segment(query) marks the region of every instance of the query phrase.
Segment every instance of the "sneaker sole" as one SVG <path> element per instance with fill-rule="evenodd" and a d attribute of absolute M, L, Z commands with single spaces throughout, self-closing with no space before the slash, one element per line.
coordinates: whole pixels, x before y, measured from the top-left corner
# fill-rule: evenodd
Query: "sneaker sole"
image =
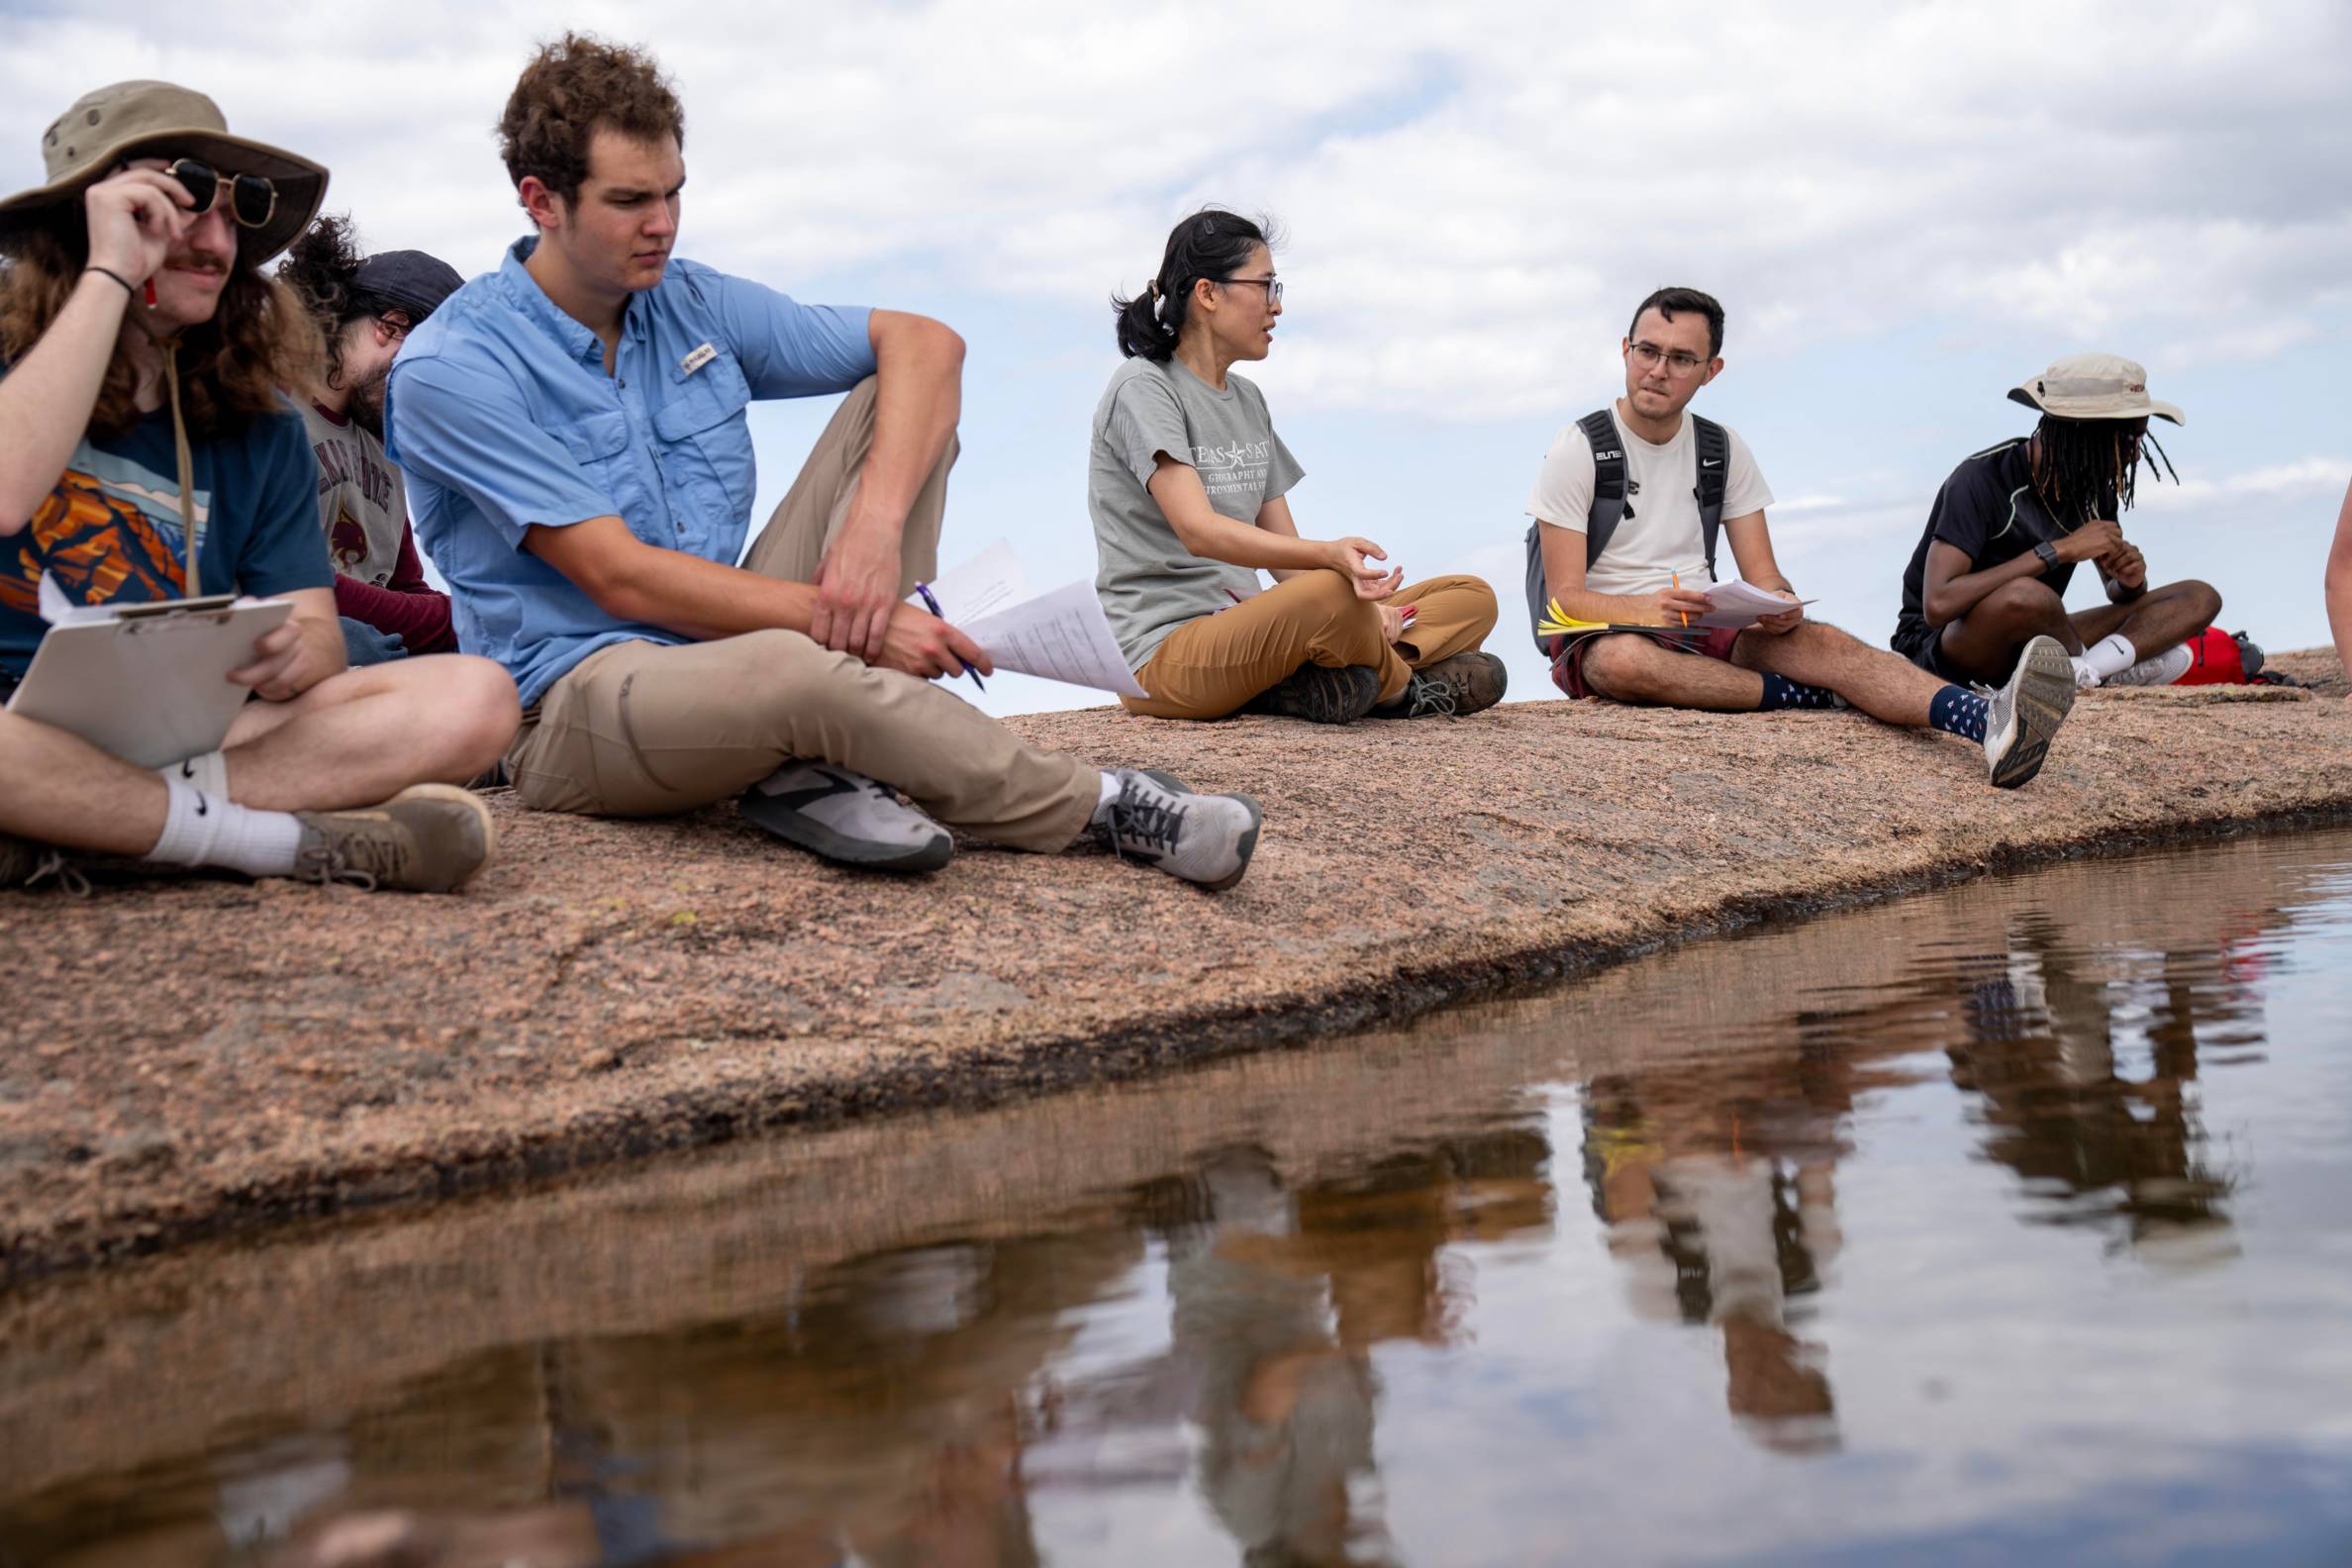
<path fill-rule="evenodd" d="M 943 833 L 934 840 L 910 850 L 896 849 L 841 834 L 752 789 L 737 801 L 739 814 L 770 834 L 829 861 L 866 870 L 917 873 L 939 870 L 951 860 L 954 847 L 951 835 Z"/>
<path fill-rule="evenodd" d="M 1237 883 L 1243 876 L 1253 856 L 1262 824 L 1262 808 L 1253 796 L 1242 794 L 1235 794 L 1228 797 L 1241 803 L 1249 813 L 1250 827 L 1240 837 L 1237 846 L 1238 861 L 1234 870 L 1226 876 L 1215 882 L 1201 882 L 1192 884 L 1211 891 L 1223 891 Z"/>
<path fill-rule="evenodd" d="M 458 803 L 467 808 L 475 819 L 481 834 L 483 848 L 481 858 L 460 877 L 448 884 L 408 891 L 453 892 L 462 887 L 490 863 L 496 854 L 498 835 L 495 818 L 485 803 L 467 789 L 452 785 L 432 783 L 412 786 L 399 792 L 386 806 L 409 800 L 429 800 Z"/>
<path fill-rule="evenodd" d="M 2030 781 L 2042 768 L 2050 742 L 2070 711 L 2078 693 L 2071 660 L 2056 639 L 2038 637 L 2028 647 L 2017 673 L 2013 712 L 2016 735 L 1995 764 L 1990 780 L 1996 788 L 2016 788 Z"/>

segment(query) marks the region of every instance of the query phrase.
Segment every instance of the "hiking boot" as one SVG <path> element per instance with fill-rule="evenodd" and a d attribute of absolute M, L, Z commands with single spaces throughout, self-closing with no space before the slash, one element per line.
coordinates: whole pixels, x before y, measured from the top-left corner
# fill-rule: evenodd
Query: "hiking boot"
<path fill-rule="evenodd" d="M 1243 706 L 1242 712 L 1296 718 L 1319 724 L 1345 725 L 1365 716 L 1377 701 L 1380 683 L 1377 671 L 1367 666 L 1328 667 L 1308 663 Z"/>
<path fill-rule="evenodd" d="M 2189 671 L 2195 661 L 2193 651 L 2184 644 L 2160 654 L 2140 660 L 2118 673 L 2106 677 L 2102 684 L 2107 686 L 2156 686 L 2172 684 Z"/>
<path fill-rule="evenodd" d="M 908 872 L 931 872 L 945 865 L 953 854 L 953 839 L 947 831 L 921 811 L 901 801 L 889 787 L 860 773 L 828 763 L 793 760 L 747 790 L 737 803 L 743 817 L 775 835 L 835 863 L 867 869 Z"/>
<path fill-rule="evenodd" d="M 1256 844 L 1262 813 L 1257 801 L 1245 795 L 1204 795 L 1169 786 L 1168 775 L 1122 767 L 1113 773 L 1120 786 L 1118 795 L 1100 811 L 1088 828 L 1099 843 L 1124 857 L 1140 860 L 1178 877 L 1214 890 L 1229 887 L 1241 878 Z"/>
<path fill-rule="evenodd" d="M 462 885 L 488 861 L 495 847 L 496 832 L 490 810 L 471 793 L 448 784 L 415 785 L 374 808 L 295 814 L 303 829 L 294 876 L 299 880 L 392 890 L 449 892 Z"/>
<path fill-rule="evenodd" d="M 2044 762 L 2049 744 L 2078 695 L 2072 661 L 2056 638 L 2039 635 L 2026 643 L 2009 683 L 1990 695 L 1983 745 L 1993 786 L 2011 789 L 2032 780 Z"/>
<path fill-rule="evenodd" d="M 48 879 L 79 896 L 90 892 L 89 881 L 63 852 L 51 846 L 0 833 L 0 890 L 15 888 L 33 888 Z"/>
<path fill-rule="evenodd" d="M 1372 708 L 1372 718 L 1463 717 L 1496 706 L 1507 690 L 1508 678 L 1506 664 L 1495 654 L 1475 651 L 1453 655 L 1413 672 L 1406 689 L 1396 702 Z"/>

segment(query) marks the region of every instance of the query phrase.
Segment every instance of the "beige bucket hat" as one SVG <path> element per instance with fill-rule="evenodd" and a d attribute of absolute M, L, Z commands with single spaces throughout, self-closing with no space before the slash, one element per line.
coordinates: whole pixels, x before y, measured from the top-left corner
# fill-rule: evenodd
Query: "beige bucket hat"
<path fill-rule="evenodd" d="M 2084 420 L 2163 418 L 2178 426 L 2186 423 L 2179 407 L 2148 396 L 2145 371 L 2139 364 L 2110 354 L 2089 353 L 2061 357 L 2038 375 L 2009 392 L 2009 399 L 2059 418 Z"/>
<path fill-rule="evenodd" d="M 48 183 L 0 201 L 0 235 L 55 211 L 128 158 L 167 151 L 209 162 L 225 173 L 263 175 L 275 185 L 279 197 L 269 221 L 259 229 L 240 230 L 243 259 L 256 265 L 281 251 L 312 223 L 323 204 L 329 176 L 325 167 L 285 150 L 228 133 L 225 117 L 209 96 L 170 83 L 143 80 L 115 83 L 84 95 L 45 130 L 42 147 Z"/>

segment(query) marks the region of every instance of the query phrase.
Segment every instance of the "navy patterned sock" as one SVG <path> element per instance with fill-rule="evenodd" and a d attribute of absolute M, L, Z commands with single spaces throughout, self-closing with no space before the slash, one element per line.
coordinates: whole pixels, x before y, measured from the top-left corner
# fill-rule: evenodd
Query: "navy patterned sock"
<path fill-rule="evenodd" d="M 1990 704 L 1987 698 L 1956 685 L 1947 684 L 1940 689 L 1931 702 L 1928 724 L 1934 729 L 1974 741 L 1982 742 L 1985 736 Z"/>
<path fill-rule="evenodd" d="M 1829 689 L 1795 682 L 1776 674 L 1764 673 L 1763 678 L 1763 696 L 1757 712 L 1769 712 L 1790 709 L 1829 709 L 1836 706 L 1836 696 Z"/>

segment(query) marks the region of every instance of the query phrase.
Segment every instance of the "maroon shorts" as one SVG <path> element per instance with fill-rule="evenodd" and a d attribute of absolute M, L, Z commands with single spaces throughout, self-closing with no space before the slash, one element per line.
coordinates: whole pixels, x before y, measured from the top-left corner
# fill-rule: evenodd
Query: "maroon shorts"
<path fill-rule="evenodd" d="M 1596 696 L 1586 685 L 1581 668 L 1585 654 L 1602 637 L 1612 636 L 1647 636 L 1661 646 L 1729 662 L 1733 646 L 1742 629 L 1714 629 L 1684 633 L 1661 630 L 1635 632 L 1595 632 L 1558 639 L 1550 670 L 1554 682 L 1570 699 Z"/>

